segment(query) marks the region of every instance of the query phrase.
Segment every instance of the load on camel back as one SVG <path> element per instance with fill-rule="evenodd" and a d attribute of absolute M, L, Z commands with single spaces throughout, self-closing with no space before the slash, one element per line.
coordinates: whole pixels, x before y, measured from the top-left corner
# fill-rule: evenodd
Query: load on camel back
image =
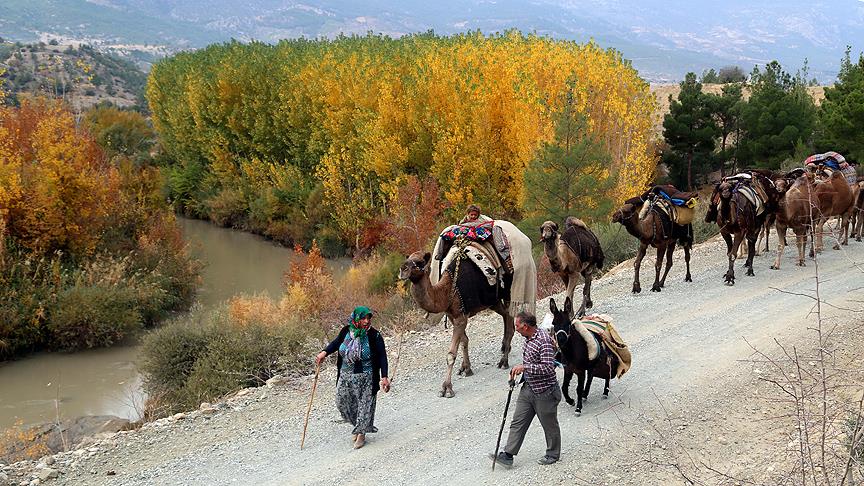
<path fill-rule="evenodd" d="M 640 212 L 640 220 L 643 219 L 652 208 L 657 208 L 670 218 L 673 223 L 681 225 L 686 225 L 692 223 L 695 215 L 695 209 L 698 203 L 698 192 L 686 192 L 680 191 L 672 185 L 657 185 L 645 192 L 641 198 L 645 201 Z"/>
<path fill-rule="evenodd" d="M 444 313 L 453 323 L 453 334 L 447 357 L 447 369 L 440 395 L 448 398 L 454 396 L 452 385 L 452 372 L 458 350 L 462 348 L 462 364 L 457 374 L 468 376 L 473 374 L 470 363 L 466 329 L 468 318 L 488 308 L 502 316 L 505 325 L 498 368 L 509 369 L 509 354 L 514 333 L 514 318 L 519 311 L 535 312 L 536 288 L 536 269 L 532 255 L 530 239 L 508 220 L 478 220 L 450 226 L 440 233 L 432 253 L 416 252 L 408 256 L 400 269 L 400 279 L 411 280 L 411 291 L 418 305 L 437 319 Z"/>
<path fill-rule="evenodd" d="M 827 173 L 826 179 L 830 177 L 830 173 L 834 171 L 840 171 L 844 176 L 849 184 L 852 185 L 857 183 L 857 176 L 855 168 L 845 160 L 843 156 L 833 151 L 829 151 L 824 153 L 811 155 L 804 162 L 805 167 L 813 171 L 817 171 L 820 165 Z"/>

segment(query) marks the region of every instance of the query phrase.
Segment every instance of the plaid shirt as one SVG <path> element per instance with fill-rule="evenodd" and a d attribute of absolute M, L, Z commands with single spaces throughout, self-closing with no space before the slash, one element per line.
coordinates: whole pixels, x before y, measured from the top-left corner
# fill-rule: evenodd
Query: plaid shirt
<path fill-rule="evenodd" d="M 541 329 L 537 329 L 533 336 L 527 339 L 523 349 L 524 377 L 531 389 L 536 394 L 543 393 L 553 386 L 557 386 L 557 381 L 554 362 L 555 348 L 550 335 Z"/>

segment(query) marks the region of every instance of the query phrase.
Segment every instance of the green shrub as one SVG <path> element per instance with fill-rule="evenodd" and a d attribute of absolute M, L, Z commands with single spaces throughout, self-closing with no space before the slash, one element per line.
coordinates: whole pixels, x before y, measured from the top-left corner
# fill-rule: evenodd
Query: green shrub
<path fill-rule="evenodd" d="M 224 308 L 206 313 L 197 311 L 171 322 L 147 335 L 143 341 L 141 370 L 144 375 L 145 388 L 150 396 L 159 397 L 162 414 L 195 408 L 203 401 L 211 401 L 241 388 L 260 385 L 279 372 L 306 370 L 315 351 L 305 329 L 297 322 L 282 318 L 265 322 L 254 318 L 240 322 L 230 316 Z"/>
<path fill-rule="evenodd" d="M 593 230 L 597 236 L 603 250 L 605 258 L 604 265 L 604 271 L 615 266 L 619 263 L 635 256 L 639 246 L 639 240 L 629 234 L 623 226 L 617 223 L 601 223 L 593 226 Z"/>
<path fill-rule="evenodd" d="M 49 347 L 56 349 L 68 350 L 108 346 L 123 339 L 141 328 L 142 324 L 142 317 L 137 304 L 137 297 L 134 288 L 119 286 L 100 285 L 94 286 L 77 285 L 59 292 L 50 314 L 47 329 L 49 333 Z"/>
<path fill-rule="evenodd" d="M 248 210 L 248 206 L 246 202 L 245 197 L 241 191 L 231 188 L 225 188 L 217 194 L 204 202 L 207 211 L 207 215 L 210 220 L 219 225 L 225 227 L 239 227 L 244 220 Z"/>
<path fill-rule="evenodd" d="M 397 253 L 391 253 L 381 260 L 381 264 L 371 276 L 369 282 L 369 290 L 373 293 L 378 294 L 382 294 L 395 288 L 398 282 L 399 269 L 405 258 Z"/>

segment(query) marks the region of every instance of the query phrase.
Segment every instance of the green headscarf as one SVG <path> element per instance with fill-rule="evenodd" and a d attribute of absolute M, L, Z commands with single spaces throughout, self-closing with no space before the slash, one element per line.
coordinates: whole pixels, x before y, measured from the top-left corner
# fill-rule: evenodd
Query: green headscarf
<path fill-rule="evenodd" d="M 367 316 L 371 317 L 374 313 L 367 306 L 359 306 L 354 309 L 350 318 L 349 329 L 354 338 L 359 338 L 366 335 L 366 329 L 358 327 L 357 324 L 360 320 Z"/>

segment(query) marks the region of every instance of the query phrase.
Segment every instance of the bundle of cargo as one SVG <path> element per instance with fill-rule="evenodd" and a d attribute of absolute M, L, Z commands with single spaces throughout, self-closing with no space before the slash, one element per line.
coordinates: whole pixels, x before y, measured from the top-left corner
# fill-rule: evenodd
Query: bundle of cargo
<path fill-rule="evenodd" d="M 805 166 L 814 167 L 821 165 L 831 170 L 838 170 L 842 172 L 848 183 L 853 184 L 856 182 L 856 172 L 854 167 L 847 162 L 843 156 L 833 150 L 825 153 L 812 155 L 804 161 Z"/>

